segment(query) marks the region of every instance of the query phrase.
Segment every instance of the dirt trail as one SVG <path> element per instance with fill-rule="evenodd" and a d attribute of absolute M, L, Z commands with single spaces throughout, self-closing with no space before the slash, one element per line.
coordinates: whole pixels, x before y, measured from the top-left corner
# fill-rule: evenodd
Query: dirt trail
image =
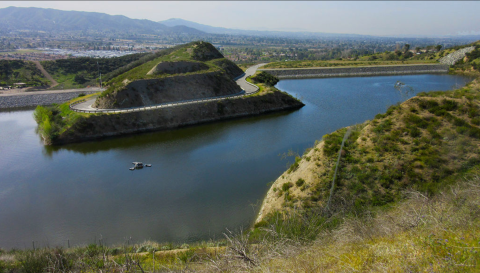
<path fill-rule="evenodd" d="M 39 69 L 42 73 L 51 83 L 50 88 L 52 88 L 58 85 L 58 84 L 53 78 L 44 68 L 40 63 L 39 61 L 33 61 L 38 69 Z"/>

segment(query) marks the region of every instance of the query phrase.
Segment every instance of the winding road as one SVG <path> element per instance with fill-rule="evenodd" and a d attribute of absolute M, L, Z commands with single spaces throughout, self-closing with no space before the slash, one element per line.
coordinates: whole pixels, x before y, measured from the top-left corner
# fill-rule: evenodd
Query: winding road
<path fill-rule="evenodd" d="M 95 113 L 116 113 L 135 112 L 156 109 L 160 108 L 171 107 L 180 105 L 200 103 L 211 101 L 215 101 L 244 96 L 250 95 L 255 93 L 260 89 L 256 86 L 246 81 L 246 78 L 254 74 L 259 67 L 265 65 L 265 63 L 261 63 L 248 68 L 243 75 L 240 76 L 235 79 L 236 83 L 240 86 L 243 91 L 236 94 L 228 95 L 224 96 L 190 100 L 171 102 L 156 105 L 119 109 L 102 109 L 91 107 L 97 98 L 95 97 L 85 101 L 81 101 L 75 104 L 71 104 L 69 108 L 76 112 Z"/>

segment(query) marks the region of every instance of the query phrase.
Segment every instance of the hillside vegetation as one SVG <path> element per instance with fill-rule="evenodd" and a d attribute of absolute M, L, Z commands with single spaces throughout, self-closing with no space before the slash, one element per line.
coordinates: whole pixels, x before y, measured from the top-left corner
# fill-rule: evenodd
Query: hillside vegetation
<path fill-rule="evenodd" d="M 86 57 L 63 59 L 52 61 L 42 61 L 41 63 L 45 69 L 59 84 L 58 89 L 81 88 L 90 85 L 96 85 L 100 86 L 99 73 L 102 73 L 102 80 L 108 80 L 113 72 L 134 62 L 150 54 L 142 53 L 134 54 L 111 58 L 96 58 Z"/>
<path fill-rule="evenodd" d="M 277 69 L 302 68 L 325 67 L 353 67 L 362 66 L 385 65 L 426 64 L 434 64 L 439 62 L 437 60 L 459 49 L 472 46 L 479 46 L 480 42 L 477 42 L 470 44 L 441 50 L 441 46 L 430 46 L 423 48 L 418 47 L 413 50 L 407 43 L 401 50 L 391 51 L 393 52 L 388 51 L 380 53 L 365 55 L 353 58 L 338 59 L 329 61 L 319 60 L 311 60 L 276 62 L 270 63 L 263 67 L 266 69 Z"/>
<path fill-rule="evenodd" d="M 33 62 L 16 60 L 0 60 L 0 86 L 13 86 L 14 83 L 25 83 L 29 86 L 48 86 L 49 82 L 38 69 Z"/>

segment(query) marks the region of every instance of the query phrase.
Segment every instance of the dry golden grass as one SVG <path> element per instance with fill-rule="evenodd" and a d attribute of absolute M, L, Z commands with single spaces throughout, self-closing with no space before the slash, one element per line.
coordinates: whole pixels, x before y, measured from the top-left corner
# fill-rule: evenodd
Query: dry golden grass
<path fill-rule="evenodd" d="M 448 188 L 431 199 L 418 192 L 406 192 L 408 199 L 389 210 L 381 211 L 361 217 L 348 217 L 340 227 L 331 231 L 320 234 L 318 239 L 311 245 L 304 247 L 294 257 L 273 259 L 257 268 L 253 268 L 252 272 L 480 272 L 480 177 L 476 177 Z"/>

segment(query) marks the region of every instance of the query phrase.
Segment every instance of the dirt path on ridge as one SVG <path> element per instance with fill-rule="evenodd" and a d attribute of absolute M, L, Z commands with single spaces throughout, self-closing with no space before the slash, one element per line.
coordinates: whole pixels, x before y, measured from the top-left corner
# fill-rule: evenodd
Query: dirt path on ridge
<path fill-rule="evenodd" d="M 53 78 L 44 68 L 39 61 L 33 61 L 38 69 L 42 72 L 42 73 L 51 83 L 50 88 L 52 88 L 58 85 L 58 84 Z"/>

